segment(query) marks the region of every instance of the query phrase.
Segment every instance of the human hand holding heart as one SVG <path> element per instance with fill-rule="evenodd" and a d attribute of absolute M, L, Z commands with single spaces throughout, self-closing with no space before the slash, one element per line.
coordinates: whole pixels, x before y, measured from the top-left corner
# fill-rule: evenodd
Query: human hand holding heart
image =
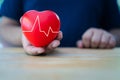
<path fill-rule="evenodd" d="M 31 10 L 27 12 L 21 17 L 21 20 L 20 20 L 23 33 L 23 39 L 22 37 L 23 45 L 23 46 L 26 52 L 30 54 L 35 55 L 40 54 L 46 51 L 46 49 L 49 50 L 47 49 L 51 50 L 58 46 L 60 43 L 61 38 L 62 40 L 62 32 L 58 30 L 60 30 L 60 21 L 58 16 L 55 12 L 48 10 L 40 12 L 33 10 Z"/>

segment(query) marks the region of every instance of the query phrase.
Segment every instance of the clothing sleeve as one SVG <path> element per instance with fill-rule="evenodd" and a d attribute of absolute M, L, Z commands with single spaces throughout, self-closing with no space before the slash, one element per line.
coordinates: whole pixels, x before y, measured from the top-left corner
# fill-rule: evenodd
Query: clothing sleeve
<path fill-rule="evenodd" d="M 104 8 L 103 13 L 104 11 L 103 17 L 101 21 L 102 23 L 102 27 L 107 30 L 109 30 L 113 28 L 120 28 L 120 14 L 117 3 L 117 0 L 103 0 L 105 1 Z"/>
<path fill-rule="evenodd" d="M 0 11 L 0 15 L 8 17 L 15 20 L 19 21 L 19 20 L 23 13 L 23 5 L 22 0 L 4 0 L 4 1 L 1 7 Z"/>

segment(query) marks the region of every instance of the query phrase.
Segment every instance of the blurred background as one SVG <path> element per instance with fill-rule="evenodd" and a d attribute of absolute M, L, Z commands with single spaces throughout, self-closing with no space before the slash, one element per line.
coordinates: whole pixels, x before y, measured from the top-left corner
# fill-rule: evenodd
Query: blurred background
<path fill-rule="evenodd" d="M 119 7 L 119 11 L 120 9 L 120 0 L 117 0 L 118 5 Z"/>
<path fill-rule="evenodd" d="M 3 1 L 4 0 L 0 0 L 0 8 L 1 6 L 1 5 Z"/>
<path fill-rule="evenodd" d="M 119 11 L 120 9 L 120 0 L 117 0 L 118 5 L 119 7 Z M 0 0 L 0 8 L 1 6 L 1 5 L 4 0 Z"/>
<path fill-rule="evenodd" d="M 120 12 L 120 0 L 117 0 L 118 5 L 119 9 Z M 0 6 L 1 8 L 1 4 L 2 4 L 4 0 L 0 0 Z M 3 47 L 1 43 L 0 44 L 0 48 L 2 48 Z"/>

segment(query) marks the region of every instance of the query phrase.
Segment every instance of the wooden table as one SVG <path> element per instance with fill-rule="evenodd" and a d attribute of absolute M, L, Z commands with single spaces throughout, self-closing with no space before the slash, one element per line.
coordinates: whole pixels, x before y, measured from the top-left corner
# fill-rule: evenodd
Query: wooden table
<path fill-rule="evenodd" d="M 67 48 L 59 48 L 57 49 L 52 53 L 45 56 L 29 56 L 25 54 L 22 48 L 2 48 L 4 49 L 0 49 L 0 80 L 120 80 L 120 48 L 116 48 L 111 50 L 107 50 L 87 49 Z"/>

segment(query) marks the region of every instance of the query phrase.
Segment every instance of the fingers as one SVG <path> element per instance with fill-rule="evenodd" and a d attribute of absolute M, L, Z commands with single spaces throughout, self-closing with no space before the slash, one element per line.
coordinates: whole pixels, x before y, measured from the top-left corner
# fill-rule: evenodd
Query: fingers
<path fill-rule="evenodd" d="M 77 47 L 79 48 L 83 48 L 83 44 L 82 40 L 78 40 L 80 41 L 77 41 Z"/>
<path fill-rule="evenodd" d="M 110 37 L 107 47 L 109 49 L 110 48 L 114 48 L 116 45 L 116 41 L 114 37 L 112 37 L 114 36 Z"/>
<path fill-rule="evenodd" d="M 46 48 L 46 52 L 45 50 L 46 53 L 50 52 L 56 48 L 60 45 L 60 41 L 63 37 L 63 35 L 62 31 L 59 31 L 58 35 L 55 40 L 50 43 Z"/>
<path fill-rule="evenodd" d="M 47 47 L 48 50 L 52 50 L 59 46 L 60 45 L 60 41 L 59 40 L 55 40 L 51 42 Z"/>
<path fill-rule="evenodd" d="M 62 31 L 59 31 L 58 36 L 56 38 L 57 40 L 61 40 L 63 38 L 63 34 Z"/>
<path fill-rule="evenodd" d="M 39 55 L 45 52 L 45 49 L 43 48 L 31 46 L 25 46 L 24 48 L 26 53 L 30 55 L 37 56 L 35 55 Z"/>
<path fill-rule="evenodd" d="M 30 55 L 37 55 L 41 54 L 45 52 L 45 49 L 44 48 L 36 47 L 32 46 L 29 42 L 24 35 L 23 33 L 22 38 L 23 47 L 26 53 Z"/>
<path fill-rule="evenodd" d="M 103 49 L 108 47 L 106 46 L 110 44 L 108 44 L 111 36 L 110 34 L 104 31 L 100 41 L 100 42 L 99 48 Z"/>
<path fill-rule="evenodd" d="M 56 48 L 60 45 L 60 41 L 63 37 L 63 35 L 62 31 L 59 31 L 58 35 L 54 41 L 53 41 L 48 45 L 46 49 L 48 50 L 52 50 Z"/>
<path fill-rule="evenodd" d="M 100 28 L 99 30 L 94 30 L 93 35 L 91 39 L 91 48 L 97 48 L 100 44 L 101 38 L 103 34 L 103 32 Z"/>
<path fill-rule="evenodd" d="M 88 29 L 90 30 L 86 31 L 82 37 L 83 46 L 86 48 L 89 48 L 90 46 L 91 39 L 93 35 L 93 29 Z"/>
<path fill-rule="evenodd" d="M 50 51 L 54 49 L 60 45 L 60 41 L 63 37 L 63 35 L 61 31 L 58 33 L 57 39 L 56 37 L 56 40 L 52 41 L 46 48 L 40 47 L 36 47 L 31 45 L 29 41 L 28 41 L 24 35 L 23 33 L 22 38 L 23 47 L 26 53 L 30 55 L 39 55 L 48 51 L 49 50 Z"/>
<path fill-rule="evenodd" d="M 102 48 L 100 49 L 107 48 L 111 48 L 115 47 L 116 43 L 115 37 L 111 34 L 101 29 L 92 28 L 88 30 L 83 34 L 82 39 L 83 40 L 79 40 L 77 43 L 77 46 L 80 48 Z"/>

